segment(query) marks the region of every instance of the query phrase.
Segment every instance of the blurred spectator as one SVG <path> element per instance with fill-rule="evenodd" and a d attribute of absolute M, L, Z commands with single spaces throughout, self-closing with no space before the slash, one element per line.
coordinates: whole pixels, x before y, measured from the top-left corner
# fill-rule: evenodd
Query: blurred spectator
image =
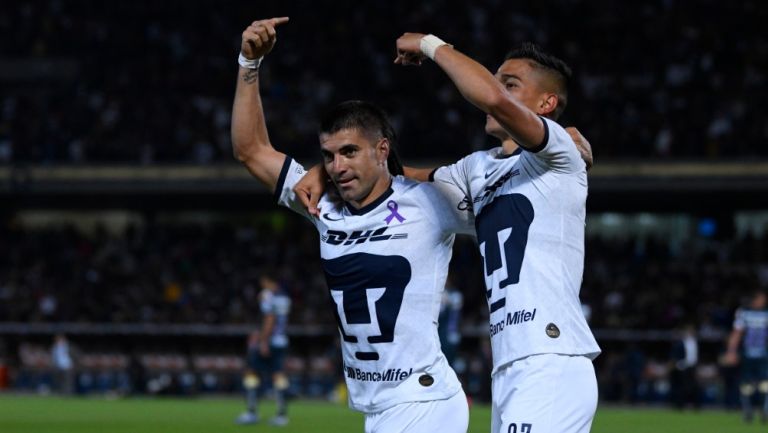
<path fill-rule="evenodd" d="M 72 395 L 74 388 L 74 364 L 68 339 L 62 334 L 57 334 L 55 338 L 51 351 L 52 363 L 56 373 L 56 384 L 59 392 L 65 395 Z"/>
<path fill-rule="evenodd" d="M 696 330 L 693 324 L 687 324 L 680 329 L 680 333 L 678 339 L 673 342 L 671 357 L 672 365 L 670 381 L 672 400 L 676 408 L 681 409 L 689 404 L 698 409 L 701 405 L 701 393 L 696 370 L 699 360 L 699 346 L 696 334 Z"/>
<path fill-rule="evenodd" d="M 148 220 L 140 226 L 130 226 L 122 233 L 109 233 L 103 228 L 87 234 L 67 225 L 42 229 L 25 229 L 7 222 L 0 226 L 0 245 L 8 245 L 0 260 L 0 322 L 68 322 L 244 324 L 259 321 L 258 269 L 265 266 L 275 269 L 293 301 L 291 323 L 298 325 L 336 325 L 330 310 L 312 307 L 328 303 L 327 290 L 318 257 L 313 253 L 317 236 L 297 219 L 280 218 L 248 225 L 236 223 L 155 223 Z M 712 336 L 730 330 L 733 314 L 750 287 L 766 287 L 768 279 L 761 279 L 768 256 L 768 237 L 748 237 L 719 241 L 706 238 L 690 238 L 682 247 L 671 241 L 648 238 L 609 239 L 597 237 L 587 238 L 585 268 L 581 297 L 591 310 L 590 326 L 596 329 L 609 328 L 673 330 L 684 316 L 703 324 L 702 329 Z M 451 270 L 453 281 L 461 281 L 462 304 L 461 327 L 487 327 L 487 303 L 482 276 L 482 263 L 471 239 L 457 238 Z"/>
<path fill-rule="evenodd" d="M 114 163 L 147 164 L 172 162 L 198 164 L 232 160 L 228 130 L 239 30 L 252 19 L 282 15 L 291 16 L 280 51 L 266 59 L 262 68 L 271 139 L 285 152 L 298 157 L 314 156 L 313 120 L 321 109 L 347 99 L 370 99 L 388 109 L 404 140 L 403 156 L 455 159 L 487 143 L 478 135 L 485 118 L 461 100 L 451 84 L 428 65 L 415 73 L 390 66 L 396 36 L 405 31 L 433 32 L 494 69 L 499 58 L 513 46 L 529 39 L 567 60 L 575 71 L 565 123 L 577 125 L 592 142 L 599 157 L 712 158 L 745 158 L 768 155 L 768 113 L 748 104 L 768 97 L 768 41 L 763 30 L 768 11 L 761 0 L 733 2 L 704 1 L 615 2 L 608 0 L 558 0 L 508 3 L 496 0 L 466 2 L 439 0 L 420 4 L 399 0 L 384 3 L 366 2 L 349 9 L 342 3 L 320 7 L 308 2 L 260 2 L 258 9 L 246 0 L 230 0 L 225 7 L 211 0 L 198 1 L 193 8 L 178 0 L 159 2 L 140 0 L 111 5 L 94 0 L 70 1 L 11 0 L 3 3 L 0 78 L 0 164 L 55 163 Z"/>

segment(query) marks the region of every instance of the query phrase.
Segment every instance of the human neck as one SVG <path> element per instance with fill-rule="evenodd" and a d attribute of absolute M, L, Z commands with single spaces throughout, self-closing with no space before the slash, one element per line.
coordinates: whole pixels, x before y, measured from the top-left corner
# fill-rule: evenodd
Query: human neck
<path fill-rule="evenodd" d="M 365 197 L 360 200 L 349 200 L 348 203 L 356 209 L 360 209 L 372 203 L 381 197 L 388 190 L 392 183 L 392 175 L 387 172 L 387 175 L 382 177 L 376 182 L 371 190 Z"/>
<path fill-rule="evenodd" d="M 515 140 L 509 137 L 502 140 L 501 141 L 502 150 L 503 154 L 508 155 L 512 154 L 519 149 L 519 145 Z"/>

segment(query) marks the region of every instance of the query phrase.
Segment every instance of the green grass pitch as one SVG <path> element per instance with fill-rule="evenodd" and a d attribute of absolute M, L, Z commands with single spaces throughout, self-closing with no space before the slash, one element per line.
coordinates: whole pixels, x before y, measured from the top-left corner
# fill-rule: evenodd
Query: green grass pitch
<path fill-rule="evenodd" d="M 236 399 L 222 398 L 176 399 L 131 398 L 127 399 L 71 398 L 8 395 L 0 395 L 0 433 L 7 433 L 200 433 L 253 432 L 326 433 L 362 432 L 362 415 L 352 411 L 345 406 L 319 401 L 294 401 L 289 408 L 290 424 L 286 427 L 273 427 L 266 424 L 243 426 L 234 425 L 233 420 L 242 411 L 242 402 Z M 636 409 L 600 407 L 592 429 L 592 433 L 719 433 L 767 432 L 768 426 L 759 424 L 745 425 L 741 421 L 738 413 L 714 410 L 677 412 L 663 409 Z M 470 432 L 489 432 L 490 410 L 488 406 L 474 405 L 470 417 Z M 261 409 L 262 417 L 267 419 L 274 413 L 274 405 L 267 400 Z"/>

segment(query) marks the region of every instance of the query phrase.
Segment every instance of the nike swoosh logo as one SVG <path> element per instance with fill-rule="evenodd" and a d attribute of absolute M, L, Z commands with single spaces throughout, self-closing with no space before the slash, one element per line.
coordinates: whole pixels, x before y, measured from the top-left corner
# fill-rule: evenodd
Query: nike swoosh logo
<path fill-rule="evenodd" d="M 343 219 L 343 217 L 337 218 L 339 219 L 334 219 L 329 216 L 329 213 L 326 213 L 322 215 L 324 219 L 331 221 L 339 221 Z"/>
<path fill-rule="evenodd" d="M 498 171 L 498 168 L 490 172 L 486 172 L 485 175 L 485 179 L 487 179 L 491 176 L 497 171 Z"/>

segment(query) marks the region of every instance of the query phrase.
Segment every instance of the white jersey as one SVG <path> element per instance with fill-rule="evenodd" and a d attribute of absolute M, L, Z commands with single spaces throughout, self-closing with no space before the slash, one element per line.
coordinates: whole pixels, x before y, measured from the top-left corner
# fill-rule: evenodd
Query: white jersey
<path fill-rule="evenodd" d="M 287 335 L 288 318 L 291 307 L 291 298 L 281 291 L 274 292 L 266 289 L 259 294 L 261 312 L 265 315 L 269 314 L 273 314 L 275 318 L 271 336 L 270 337 L 270 344 L 277 348 L 284 348 L 288 346 L 289 341 Z"/>
<path fill-rule="evenodd" d="M 291 189 L 304 176 L 304 168 L 287 157 L 277 185 L 278 202 L 307 217 L 318 228 L 322 262 L 341 336 L 345 378 L 349 393 L 350 408 L 369 413 L 379 412 L 401 403 L 447 399 L 459 392 L 462 387 L 440 349 L 437 328 L 437 320 L 455 233 L 473 233 L 471 213 L 457 210 L 430 182 L 421 184 L 398 176 L 394 178 L 390 189 L 374 202 L 359 209 L 333 201 L 326 195 L 318 202 L 322 212 L 321 218 L 310 217 Z"/>
<path fill-rule="evenodd" d="M 595 357 L 601 352 L 582 313 L 579 295 L 583 272 L 584 252 L 584 237 L 587 189 L 586 166 L 568 133 L 557 123 L 543 119 L 546 133 L 539 151 L 525 151 L 503 156 L 501 148 L 476 152 L 452 165 L 440 168 L 434 174 L 434 182 L 453 185 L 463 191 L 466 197 L 463 207 L 470 207 L 474 210 L 479 248 L 484 260 L 484 274 L 490 311 L 490 331 L 493 354 L 494 372 L 511 362 L 535 354 L 551 353 Z"/>

